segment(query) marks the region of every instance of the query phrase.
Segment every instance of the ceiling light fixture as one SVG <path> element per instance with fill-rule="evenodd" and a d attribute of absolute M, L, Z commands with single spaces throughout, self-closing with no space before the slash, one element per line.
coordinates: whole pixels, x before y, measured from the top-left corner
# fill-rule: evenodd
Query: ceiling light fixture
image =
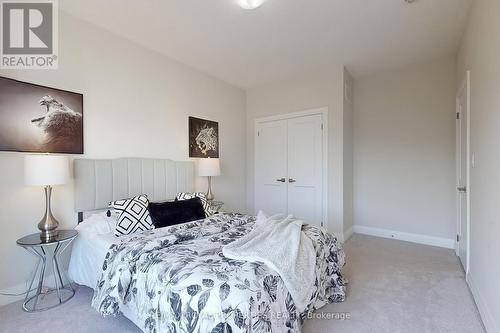
<path fill-rule="evenodd" d="M 250 10 L 255 9 L 259 7 L 263 4 L 264 0 L 238 0 L 240 7 L 244 9 Z"/>

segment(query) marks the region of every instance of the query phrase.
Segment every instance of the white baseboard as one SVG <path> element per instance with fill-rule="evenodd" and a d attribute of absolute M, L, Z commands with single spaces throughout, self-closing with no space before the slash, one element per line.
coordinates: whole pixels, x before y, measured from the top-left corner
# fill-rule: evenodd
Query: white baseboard
<path fill-rule="evenodd" d="M 29 288 L 26 282 L 0 290 L 0 293 L 17 294 L 25 292 Z M 0 295 L 0 307 L 9 304 L 25 299 L 25 294 L 24 294 L 20 296 L 12 296 Z M 50 274 L 44 277 L 44 287 L 54 288 L 55 284 L 54 283 L 54 275 Z M 37 280 L 36 279 L 32 288 L 36 287 Z M 30 294 L 33 295 L 34 291 Z"/>
<path fill-rule="evenodd" d="M 500 333 L 500 331 L 490 310 L 479 291 L 470 273 L 468 273 L 466 279 L 472 294 L 474 298 L 479 312 L 486 330 L 489 333 Z"/>
<path fill-rule="evenodd" d="M 27 288 L 26 283 L 22 283 L 5 289 L 0 290 L 0 293 L 18 294 L 19 293 L 25 292 Z M 25 295 L 17 296 L 10 296 L 0 295 L 0 306 L 3 306 L 24 299 Z"/>
<path fill-rule="evenodd" d="M 344 230 L 343 237 L 343 242 L 346 242 L 353 234 L 353 229 L 352 227 L 350 228 L 345 231 Z"/>
<path fill-rule="evenodd" d="M 455 249 L 455 241 L 452 239 L 409 233 L 389 230 L 385 229 L 362 226 L 358 225 L 354 225 L 353 228 L 354 233 L 362 234 L 386 238 L 394 239 L 427 245 L 441 247 L 451 249 Z"/>

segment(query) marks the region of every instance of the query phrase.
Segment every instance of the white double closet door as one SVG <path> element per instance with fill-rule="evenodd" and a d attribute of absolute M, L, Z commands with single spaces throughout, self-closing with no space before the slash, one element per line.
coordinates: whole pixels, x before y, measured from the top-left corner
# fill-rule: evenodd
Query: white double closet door
<path fill-rule="evenodd" d="M 255 164 L 255 207 L 257 211 L 261 210 L 269 214 L 274 214 L 278 213 L 291 214 L 309 223 L 322 225 L 323 216 L 323 114 L 314 114 L 286 119 L 269 121 L 256 121 Z"/>

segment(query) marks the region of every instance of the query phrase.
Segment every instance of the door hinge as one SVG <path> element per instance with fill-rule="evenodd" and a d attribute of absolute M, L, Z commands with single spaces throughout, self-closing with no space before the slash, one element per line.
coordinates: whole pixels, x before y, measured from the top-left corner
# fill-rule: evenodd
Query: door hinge
<path fill-rule="evenodd" d="M 457 233 L 456 238 L 457 242 L 461 241 L 460 240 L 460 238 L 458 234 Z"/>
<path fill-rule="evenodd" d="M 323 124 L 321 124 L 321 130 L 323 130 Z"/>
<path fill-rule="evenodd" d="M 260 131 L 258 131 L 258 136 L 260 136 Z"/>
<path fill-rule="evenodd" d="M 456 114 L 456 119 L 459 120 L 460 118 L 460 114 L 458 111 Z"/>

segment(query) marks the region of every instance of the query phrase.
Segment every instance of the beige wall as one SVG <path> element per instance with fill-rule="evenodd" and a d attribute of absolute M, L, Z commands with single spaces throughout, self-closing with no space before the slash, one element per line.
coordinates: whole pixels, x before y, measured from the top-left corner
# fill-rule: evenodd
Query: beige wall
<path fill-rule="evenodd" d="M 471 70 L 471 150 L 475 157 L 475 167 L 471 169 L 470 189 L 471 197 L 470 262 L 469 282 L 485 325 L 489 333 L 500 333 L 500 253 L 500 87 L 500 2 L 496 0 L 477 0 L 474 4 L 459 55 L 458 78 L 462 81 L 467 70 Z"/>
<path fill-rule="evenodd" d="M 249 89 L 247 93 L 247 205 L 249 212 L 253 212 L 259 207 L 254 207 L 254 131 L 255 119 L 268 116 L 290 113 L 323 107 L 329 107 L 328 126 L 328 222 L 327 226 L 329 230 L 340 235 L 343 233 L 343 168 L 343 108 L 342 104 L 343 66 L 338 67 L 321 73 L 295 77 L 288 80 L 270 83 Z"/>
<path fill-rule="evenodd" d="M 455 106 L 455 58 L 449 58 L 426 64 L 412 66 L 404 69 L 362 78 L 355 80 L 354 97 L 354 215 L 355 225 L 442 238 L 452 240 L 456 233 L 455 210 L 455 122 L 454 118 Z"/>
<path fill-rule="evenodd" d="M 142 157 L 167 158 L 178 160 L 188 160 L 188 115 L 197 116 L 219 121 L 220 133 L 222 176 L 214 180 L 214 191 L 217 199 L 224 201 L 227 210 L 246 211 L 245 151 L 245 95 L 243 91 L 134 44 L 62 13 L 60 24 L 60 55 L 59 70 L 17 70 L 1 71 L 0 75 L 84 93 L 85 158 Z M 43 212 L 43 189 L 25 187 L 23 183 L 23 153 L 0 153 L 0 205 L 2 229 L 0 247 L 1 266 L 0 271 L 0 290 L 5 291 L 23 282 L 33 267 L 30 255 L 15 245 L 15 240 L 28 233 L 37 232 L 36 225 Z M 66 228 L 75 227 L 76 217 L 73 208 L 73 195 L 72 184 L 55 189 L 53 205 L 55 214 Z M 206 190 L 206 180 L 198 181 L 196 186 L 200 189 Z"/>

